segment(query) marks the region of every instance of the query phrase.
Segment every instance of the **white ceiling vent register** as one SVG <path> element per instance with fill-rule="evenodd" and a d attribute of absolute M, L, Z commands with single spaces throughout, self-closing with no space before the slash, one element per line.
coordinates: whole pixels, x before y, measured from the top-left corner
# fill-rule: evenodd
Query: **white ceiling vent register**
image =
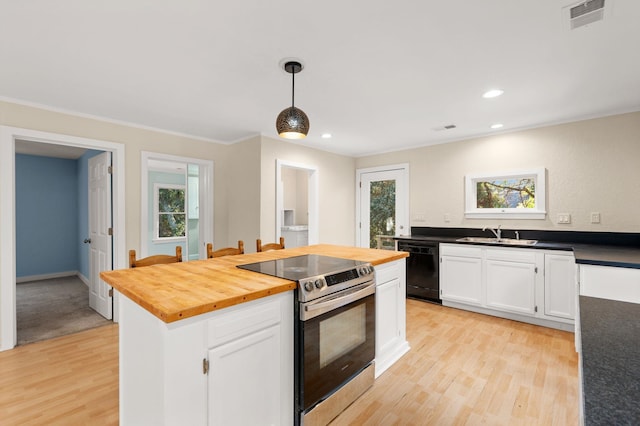
<path fill-rule="evenodd" d="M 605 13 L 605 0 L 587 0 L 573 5 L 568 8 L 568 15 L 570 27 L 571 30 L 596 22 L 604 19 Z"/>

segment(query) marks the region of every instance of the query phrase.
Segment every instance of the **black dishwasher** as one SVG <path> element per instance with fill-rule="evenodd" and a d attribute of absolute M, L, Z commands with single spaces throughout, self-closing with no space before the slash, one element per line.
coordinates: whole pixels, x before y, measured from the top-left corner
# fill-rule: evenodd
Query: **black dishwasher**
<path fill-rule="evenodd" d="M 441 303 L 439 291 L 439 247 L 437 242 L 422 241 L 416 240 L 398 240 L 397 246 L 399 251 L 404 251 L 410 253 L 406 261 L 406 289 L 407 297 L 422 299 L 438 303 Z"/>

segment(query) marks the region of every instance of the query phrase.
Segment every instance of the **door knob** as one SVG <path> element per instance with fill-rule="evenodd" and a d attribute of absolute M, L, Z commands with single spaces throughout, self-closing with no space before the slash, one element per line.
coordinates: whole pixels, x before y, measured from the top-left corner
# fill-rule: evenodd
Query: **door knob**
<path fill-rule="evenodd" d="M 91 239 L 89 238 L 85 239 L 84 240 L 85 245 L 87 243 L 91 243 Z"/>

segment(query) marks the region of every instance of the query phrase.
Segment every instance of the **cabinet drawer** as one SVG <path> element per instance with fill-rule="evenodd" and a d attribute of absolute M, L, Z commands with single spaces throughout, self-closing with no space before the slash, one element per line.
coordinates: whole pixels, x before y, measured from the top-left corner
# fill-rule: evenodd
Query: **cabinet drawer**
<path fill-rule="evenodd" d="M 447 255 L 454 256 L 465 257 L 482 258 L 482 247 L 465 245 L 461 244 L 440 244 L 440 255 Z"/>
<path fill-rule="evenodd" d="M 213 318 L 208 321 L 208 346 L 211 348 L 276 324 L 280 323 L 281 319 L 281 312 L 280 299 L 264 301 L 260 300 L 253 303 L 257 303 L 250 310 L 244 309 L 238 310 L 231 312 L 225 312 L 220 316 Z M 241 305 L 246 308 L 245 304 Z"/>
<path fill-rule="evenodd" d="M 512 262 L 531 263 L 536 263 L 536 254 L 534 250 L 503 249 L 487 248 L 486 251 L 486 259 L 491 260 L 499 260 Z"/>
<path fill-rule="evenodd" d="M 395 261 L 375 266 L 376 278 L 376 285 L 380 285 L 390 281 L 399 277 L 401 273 L 401 269 L 403 262 L 399 261 Z"/>

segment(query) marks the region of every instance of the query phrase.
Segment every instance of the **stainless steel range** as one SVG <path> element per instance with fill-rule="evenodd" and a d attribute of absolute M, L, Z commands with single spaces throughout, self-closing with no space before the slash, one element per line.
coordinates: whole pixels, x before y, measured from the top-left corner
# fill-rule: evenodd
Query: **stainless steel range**
<path fill-rule="evenodd" d="M 373 266 L 369 263 L 319 255 L 305 255 L 244 265 L 238 267 L 298 282 L 295 310 L 296 319 L 295 324 L 295 414 L 296 424 L 313 425 L 326 425 L 373 384 L 374 376 L 373 362 L 375 354 L 375 275 Z"/>

